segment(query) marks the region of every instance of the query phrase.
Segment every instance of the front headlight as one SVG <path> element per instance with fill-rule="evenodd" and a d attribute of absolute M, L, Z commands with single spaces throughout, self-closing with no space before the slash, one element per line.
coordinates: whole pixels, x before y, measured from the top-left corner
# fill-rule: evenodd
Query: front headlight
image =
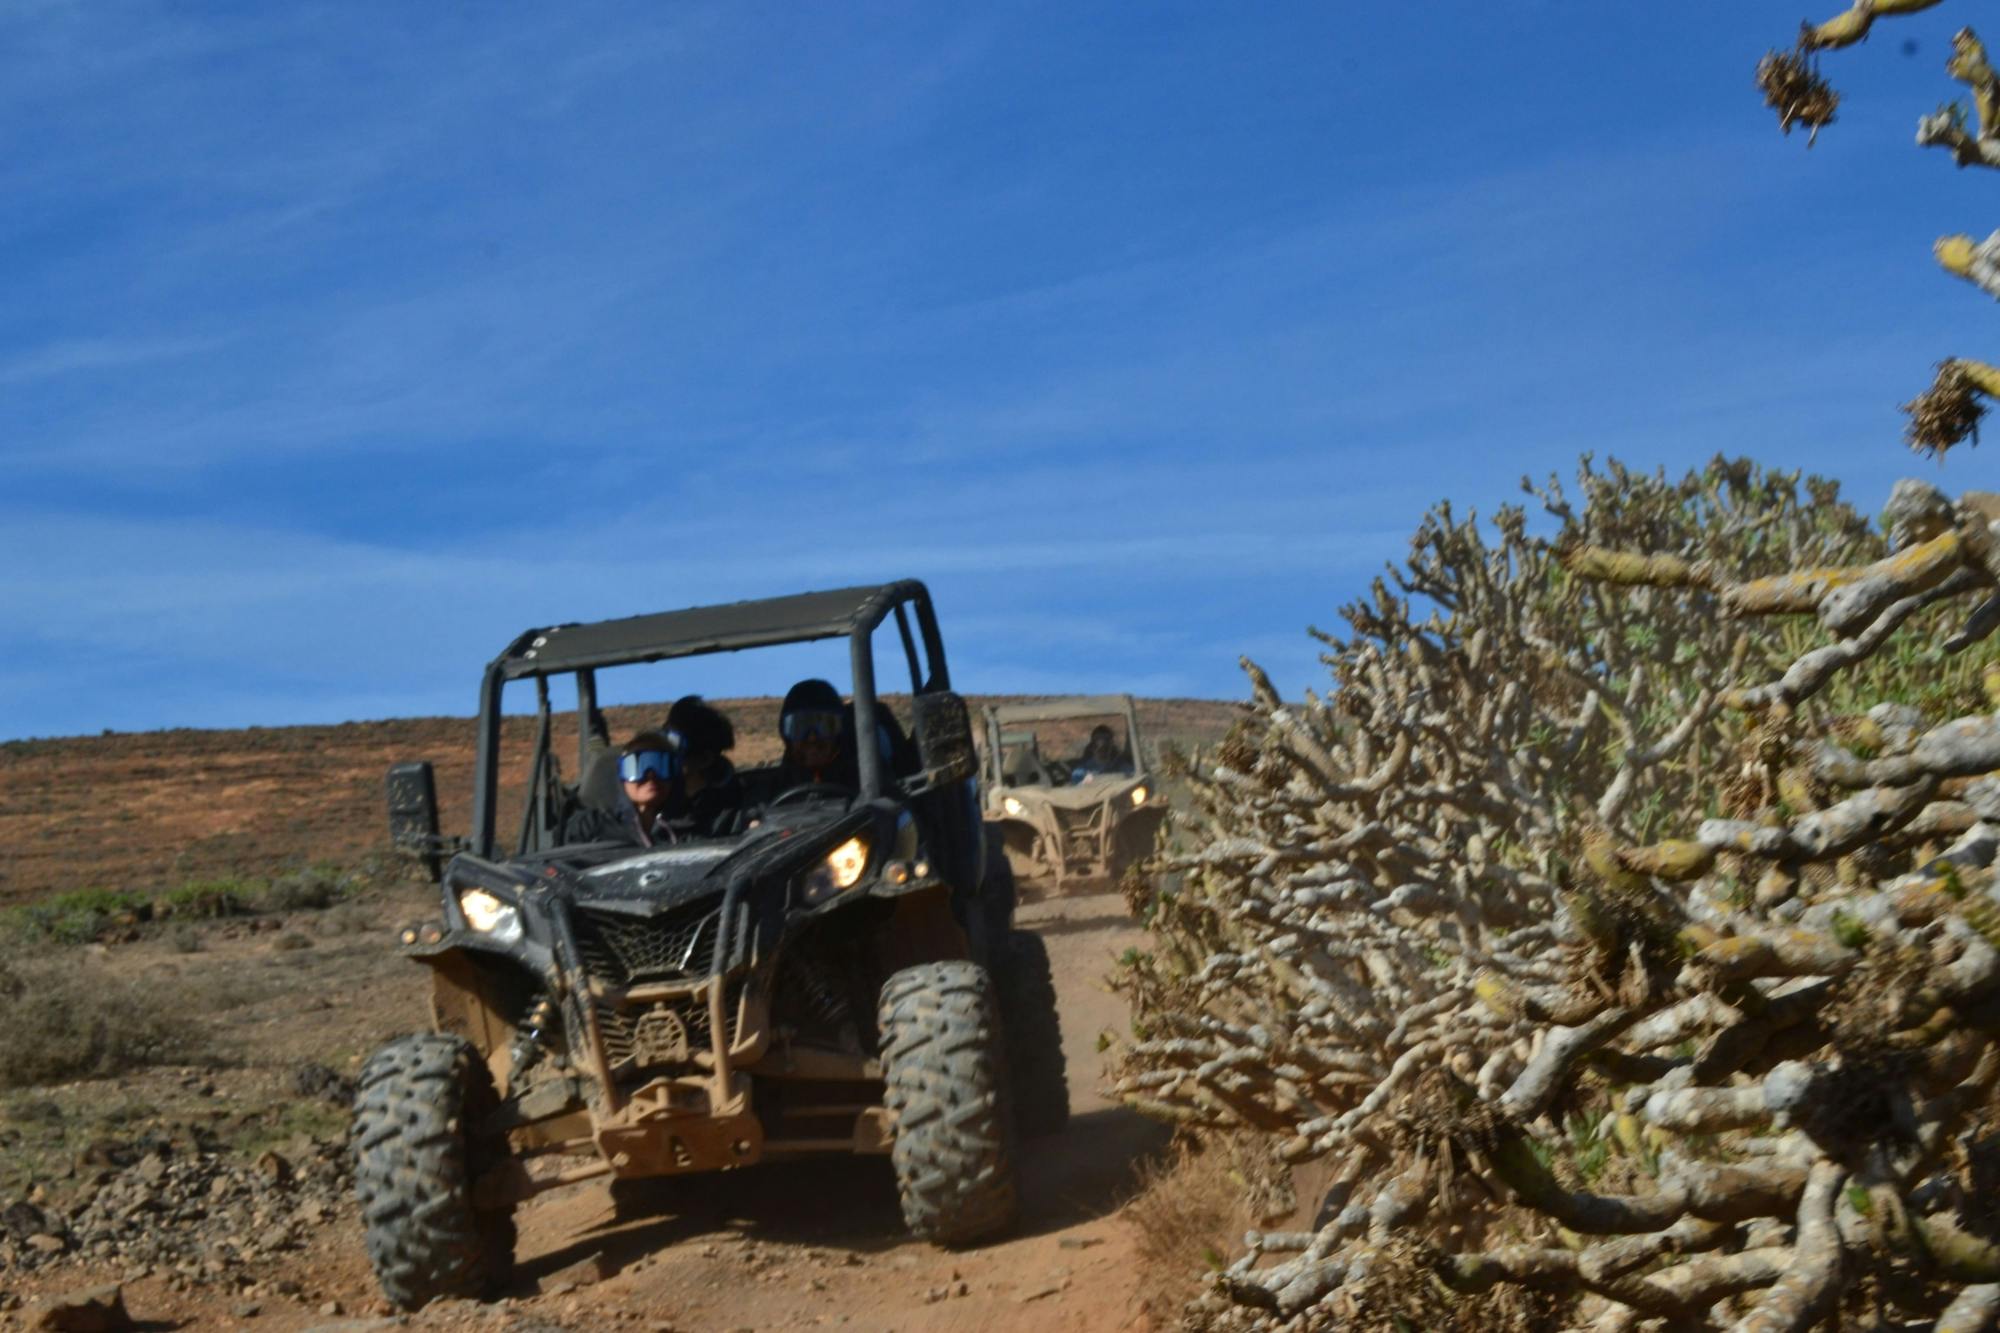
<path fill-rule="evenodd" d="M 469 888 L 459 894 L 458 902 L 468 924 L 475 931 L 489 935 L 498 942 L 508 944 L 518 941 L 523 933 L 519 909 L 483 888 Z"/>
<path fill-rule="evenodd" d="M 804 883 L 804 898 L 808 904 L 815 904 L 855 885 L 861 878 L 867 866 L 869 846 L 865 836 L 856 835 L 834 848 L 821 863 L 809 872 Z"/>
<path fill-rule="evenodd" d="M 1004 796 L 1002 805 L 1005 813 L 1010 816 L 1019 817 L 1024 813 L 1025 805 L 1013 796 Z"/>
<path fill-rule="evenodd" d="M 842 890 L 849 888 L 858 881 L 866 868 L 868 847 L 865 839 L 858 835 L 837 846 L 827 857 L 826 865 L 830 872 L 835 889 Z"/>
<path fill-rule="evenodd" d="M 1134 789 L 1130 796 L 1131 802 L 1134 807 L 1143 806 L 1148 798 L 1149 794 L 1147 787 L 1142 784 Z"/>

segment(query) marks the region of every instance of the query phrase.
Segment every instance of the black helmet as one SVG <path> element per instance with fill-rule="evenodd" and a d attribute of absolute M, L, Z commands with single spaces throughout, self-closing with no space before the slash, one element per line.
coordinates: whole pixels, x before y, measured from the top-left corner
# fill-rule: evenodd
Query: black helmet
<path fill-rule="evenodd" d="M 683 737 L 690 757 L 704 760 L 718 756 L 732 749 L 735 743 L 734 728 L 726 715 L 698 695 L 688 695 L 675 702 L 667 715 L 665 729 L 678 733 Z"/>
<path fill-rule="evenodd" d="M 807 679 L 796 683 L 786 695 L 779 717 L 779 733 L 788 744 L 811 737 L 831 741 L 841 741 L 847 729 L 846 712 L 839 692 L 831 683 L 821 679 Z"/>
<path fill-rule="evenodd" d="M 810 678 L 800 681 L 791 688 L 785 697 L 781 710 L 781 716 L 804 710 L 825 711 L 838 711 L 844 706 L 838 689 L 825 679 Z"/>

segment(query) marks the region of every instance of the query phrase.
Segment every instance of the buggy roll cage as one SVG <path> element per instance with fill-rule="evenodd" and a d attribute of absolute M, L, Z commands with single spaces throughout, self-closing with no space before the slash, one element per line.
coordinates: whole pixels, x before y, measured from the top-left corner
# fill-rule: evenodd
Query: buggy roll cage
<path fill-rule="evenodd" d="M 845 637 L 849 637 L 855 736 L 875 736 L 877 708 L 872 633 L 893 614 L 911 675 L 913 694 L 926 694 L 950 689 L 948 669 L 930 595 L 922 581 L 900 581 L 527 630 L 486 667 L 481 687 L 471 844 L 474 855 L 491 859 L 495 849 L 502 691 L 509 681 L 535 681 L 538 725 L 528 808 L 524 815 L 523 846 L 541 803 L 535 798 L 545 779 L 552 721 L 548 681 L 553 676 L 574 675 L 577 694 L 579 770 L 587 758 L 593 734 L 604 725 L 597 704 L 595 672 L 603 668 Z M 863 799 L 883 795 L 883 766 L 877 745 L 855 744 Z"/>

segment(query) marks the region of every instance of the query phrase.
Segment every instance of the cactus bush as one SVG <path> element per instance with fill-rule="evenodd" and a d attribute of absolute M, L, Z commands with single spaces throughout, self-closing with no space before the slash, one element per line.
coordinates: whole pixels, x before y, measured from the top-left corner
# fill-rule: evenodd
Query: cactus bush
<path fill-rule="evenodd" d="M 1899 484 L 1877 532 L 1826 483 L 1723 460 L 1678 480 L 1585 461 L 1570 490 L 1551 480 L 1485 526 L 1440 504 L 1419 527 L 1410 557 L 1322 638 L 1333 688 L 1292 705 L 1247 661 L 1254 699 L 1231 737 L 1185 763 L 1193 797 L 1177 813 L 1155 890 L 1132 885 L 1155 936 L 1120 972 L 1135 1018 L 1113 1076 L 1126 1101 L 1195 1133 L 1255 1133 L 1310 1191 L 1295 1228 L 1253 1233 L 1187 1317 L 1198 1328 L 1985 1329 L 2000 1307 L 2000 907 L 1992 890 L 2000 839 L 2000 682 L 1988 637 L 2000 621 L 2000 546 L 1984 512 L 1915 482 Z"/>

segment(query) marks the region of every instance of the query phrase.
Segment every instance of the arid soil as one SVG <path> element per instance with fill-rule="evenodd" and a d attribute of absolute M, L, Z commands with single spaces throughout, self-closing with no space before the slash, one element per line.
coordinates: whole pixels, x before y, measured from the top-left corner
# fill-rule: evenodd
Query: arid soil
<path fill-rule="evenodd" d="M 620 1211 L 601 1182 L 567 1187 L 523 1205 L 517 1286 L 498 1304 L 446 1303 L 401 1321 L 418 1328 L 758 1330 L 827 1327 L 938 1331 L 1030 1326 L 1058 1330 L 1142 1329 L 1131 1236 L 1118 1212 L 1135 1187 L 1137 1165 L 1164 1143 L 1160 1128 L 1099 1096 L 1098 1033 L 1124 1025 L 1123 1005 L 1100 981 L 1140 933 L 1115 895 L 1089 895 L 1031 904 L 1022 920 L 1049 940 L 1062 1012 L 1074 1118 L 1063 1135 L 1030 1143 L 1023 1155 L 1023 1224 L 1010 1239 L 951 1254 L 906 1238 L 885 1160 L 851 1158 L 767 1165 L 732 1174 L 649 1183 Z M 107 1261 L 61 1252 L 29 1269 L 0 1267 L 0 1328 L 34 1328 L 49 1297 L 119 1281 L 127 1309 L 143 1327 L 292 1329 L 394 1327 L 369 1274 L 351 1199 L 305 1178 L 321 1148 L 307 1131 L 280 1137 L 292 1121 L 328 1134 L 298 1076 L 304 1062 L 329 1055 L 350 1073 L 361 1052 L 422 1014 L 423 977 L 366 931 L 313 937 L 313 946 L 274 949 L 277 931 L 238 932 L 191 956 L 147 940 L 79 963 L 157 977 L 165 993 L 199 968 L 227 990 L 216 1031 L 241 1043 L 228 1067 L 144 1071 L 116 1085 L 76 1084 L 10 1100 L 1 1129 L 19 1145 L 38 1142 L 11 1122 L 36 1105 L 82 1119 L 121 1097 L 151 1114 L 98 1126 L 67 1168 L 45 1160 L 42 1203 L 59 1216 L 92 1189 L 166 1231 L 183 1227 L 198 1243 Z M 386 922 L 417 903 L 415 889 L 354 909 Z M 234 1153 L 201 1153 L 202 1125 L 236 1136 Z M 243 1129 L 266 1129 L 271 1154 L 252 1156 Z M 202 1185 L 191 1199 L 172 1185 L 182 1168 Z"/>
<path fill-rule="evenodd" d="M 157 892 L 197 880 L 272 875 L 313 860 L 350 864 L 385 842 L 384 775 L 394 762 L 426 758 L 434 764 L 443 832 L 463 831 L 469 819 L 475 731 L 472 719 L 428 718 L 302 727 L 170 731 L 0 742 L 0 905 L 85 886 Z M 1237 714 L 1234 704 L 1202 700 L 1143 700 L 1140 721 L 1150 739 L 1202 745 L 1219 739 Z M 737 725 L 739 764 L 761 763 L 776 756 L 776 700 L 717 700 Z M 660 722 L 664 706 L 607 709 L 612 736 L 619 739 Z M 533 734 L 533 718 L 508 719 L 502 755 L 525 753 Z M 557 757 L 574 773 L 574 714 L 556 714 Z M 502 770 L 516 785 L 503 786 L 502 812 L 519 811 L 521 771 Z"/>

